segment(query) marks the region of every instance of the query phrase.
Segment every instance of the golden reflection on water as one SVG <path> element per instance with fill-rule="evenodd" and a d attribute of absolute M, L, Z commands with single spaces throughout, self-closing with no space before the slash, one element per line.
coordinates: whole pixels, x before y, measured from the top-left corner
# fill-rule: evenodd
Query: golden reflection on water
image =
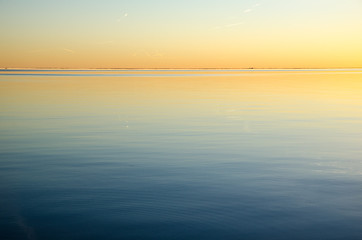
<path fill-rule="evenodd" d="M 29 106 L 48 106 L 57 107 L 66 106 L 68 110 L 91 109 L 99 108 L 98 111 L 114 107 L 123 106 L 129 107 L 142 105 L 152 107 L 152 111 L 162 111 L 166 108 L 174 109 L 176 103 L 178 108 L 191 108 L 186 103 L 191 104 L 195 114 L 218 108 L 238 107 L 252 109 L 266 108 L 276 111 L 281 110 L 292 115 L 294 111 L 298 112 L 302 111 L 306 114 L 343 114 L 348 113 L 354 116 L 361 116 L 359 111 L 353 112 L 355 107 L 359 108 L 362 103 L 362 73 L 356 72 L 300 72 L 264 73 L 257 72 L 238 75 L 233 74 L 209 76 L 192 76 L 182 77 L 178 76 L 144 77 L 66 76 L 45 76 L 41 77 L 25 76 L 0 76 L 1 82 L 1 104 L 3 109 L 14 109 Z M 209 105 L 212 109 L 197 109 L 197 106 Z M 20 77 L 23 81 L 17 81 Z M 334 111 L 330 113 L 326 110 Z"/>

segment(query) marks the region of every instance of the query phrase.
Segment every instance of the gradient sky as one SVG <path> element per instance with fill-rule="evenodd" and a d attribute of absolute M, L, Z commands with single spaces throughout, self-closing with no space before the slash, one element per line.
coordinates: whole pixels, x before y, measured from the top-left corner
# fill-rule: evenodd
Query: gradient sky
<path fill-rule="evenodd" d="M 362 67 L 362 0 L 235 0 L 118 0 L 99 1 L 91 0 L 64 0 L 60 1 L 48 0 L 0 0 L 0 67 L 16 68 L 35 67 L 86 68 L 249 68 L 309 68 Z"/>

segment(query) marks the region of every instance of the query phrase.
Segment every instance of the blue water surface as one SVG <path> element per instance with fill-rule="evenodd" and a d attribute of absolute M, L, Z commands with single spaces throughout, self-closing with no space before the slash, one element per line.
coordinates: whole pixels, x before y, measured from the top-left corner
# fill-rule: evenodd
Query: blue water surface
<path fill-rule="evenodd" d="M 60 70 L 44 74 L 40 72 L 0 74 L 1 103 L 0 122 L 0 239 L 247 239 L 362 239 L 362 98 L 362 71 L 353 71 L 281 72 L 229 72 L 222 75 L 211 71 L 200 75 L 185 70 L 182 76 L 170 72 L 148 71 L 146 77 L 139 73 L 122 75 L 104 72 L 92 77 L 92 70 L 68 74 Z"/>

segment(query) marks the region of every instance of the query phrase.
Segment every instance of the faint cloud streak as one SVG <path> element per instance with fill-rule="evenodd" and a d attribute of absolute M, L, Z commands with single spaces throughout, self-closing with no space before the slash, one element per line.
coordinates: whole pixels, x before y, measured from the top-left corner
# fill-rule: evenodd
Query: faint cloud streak
<path fill-rule="evenodd" d="M 63 48 L 64 51 L 72 54 L 76 52 L 72 50 L 67 48 Z"/>
<path fill-rule="evenodd" d="M 226 25 L 224 26 L 228 28 L 229 28 L 238 26 L 244 24 L 244 22 L 236 22 L 238 23 L 234 23 Z"/>
<path fill-rule="evenodd" d="M 262 5 L 260 3 L 256 3 L 258 4 L 255 4 L 251 7 L 243 11 L 244 13 L 248 13 L 251 12 L 256 8 Z"/>

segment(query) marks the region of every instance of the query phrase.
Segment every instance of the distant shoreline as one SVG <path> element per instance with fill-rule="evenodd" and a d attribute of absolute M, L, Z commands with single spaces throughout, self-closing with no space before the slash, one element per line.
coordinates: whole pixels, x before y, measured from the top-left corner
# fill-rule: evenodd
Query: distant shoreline
<path fill-rule="evenodd" d="M 346 67 L 324 68 L 67 68 L 47 67 L 25 68 L 0 67 L 0 70 L 151 70 L 149 71 L 156 70 L 362 70 L 362 67 Z"/>

